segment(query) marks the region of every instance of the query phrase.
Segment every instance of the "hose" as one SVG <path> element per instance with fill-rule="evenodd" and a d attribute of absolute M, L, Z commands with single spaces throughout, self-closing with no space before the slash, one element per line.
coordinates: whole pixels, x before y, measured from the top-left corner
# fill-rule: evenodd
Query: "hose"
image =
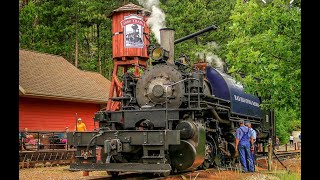
<path fill-rule="evenodd" d="M 274 155 L 283 167 L 288 171 L 289 171 L 287 167 L 280 161 L 277 155 L 276 156 L 274 149 L 273 152 Z"/>
<path fill-rule="evenodd" d="M 84 159 L 87 159 L 90 145 L 93 141 L 94 139 L 102 135 L 103 133 L 103 131 L 99 131 L 98 134 L 97 134 L 91 138 L 87 146 L 86 150 L 84 154 Z"/>

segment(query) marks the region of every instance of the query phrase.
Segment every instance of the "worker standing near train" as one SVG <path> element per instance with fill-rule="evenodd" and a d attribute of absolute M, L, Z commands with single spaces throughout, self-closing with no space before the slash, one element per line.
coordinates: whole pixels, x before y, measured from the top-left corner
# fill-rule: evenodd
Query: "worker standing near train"
<path fill-rule="evenodd" d="M 245 127 L 246 125 L 249 129 L 250 145 L 251 143 L 250 150 L 251 159 L 253 163 L 253 167 L 255 167 L 255 158 L 254 153 L 255 155 L 255 151 L 256 147 L 255 149 L 256 143 L 255 145 L 256 139 L 256 132 L 252 127 L 252 126 L 251 122 L 247 121 L 245 123 Z"/>
<path fill-rule="evenodd" d="M 249 128 L 244 125 L 244 121 L 242 120 L 240 120 L 240 126 L 236 131 L 236 137 L 235 148 L 237 153 L 239 153 L 240 157 L 240 162 L 242 166 L 243 170 L 243 172 L 254 172 L 254 167 L 253 162 L 251 158 L 250 151 L 250 139 Z"/>
<path fill-rule="evenodd" d="M 74 131 L 81 132 L 83 132 L 87 131 L 85 123 L 83 123 L 81 118 L 78 118 L 77 121 L 77 123 L 74 129 Z"/>

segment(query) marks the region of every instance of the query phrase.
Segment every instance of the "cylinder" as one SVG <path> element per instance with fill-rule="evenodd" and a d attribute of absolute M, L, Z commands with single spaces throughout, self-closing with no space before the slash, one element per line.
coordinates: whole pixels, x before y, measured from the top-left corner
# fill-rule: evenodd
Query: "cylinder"
<path fill-rule="evenodd" d="M 199 123 L 195 123 L 195 124 L 192 122 L 193 126 L 195 125 L 196 129 L 195 130 L 194 134 L 191 139 L 184 140 L 180 140 L 180 145 L 171 146 L 169 149 L 170 153 L 171 163 L 172 167 L 178 170 L 183 171 L 181 170 L 193 169 L 197 168 L 203 163 L 205 159 L 206 133 L 205 129 L 203 125 Z M 189 127 L 189 125 L 186 120 L 184 123 L 185 127 Z"/>
<path fill-rule="evenodd" d="M 171 162 L 172 167 L 178 170 L 185 170 L 192 166 L 196 159 L 197 153 L 196 149 L 193 144 L 186 140 L 181 140 L 180 143 L 180 145 L 171 146 L 170 148 Z"/>
<path fill-rule="evenodd" d="M 170 28 L 163 28 L 161 29 L 160 30 L 160 39 L 162 48 L 163 48 L 168 51 L 169 51 L 169 57 L 167 61 L 167 64 L 174 64 L 174 29 Z"/>
<path fill-rule="evenodd" d="M 196 129 L 195 131 L 196 125 L 195 127 L 194 123 L 187 121 L 183 121 L 181 122 L 176 126 L 176 130 L 180 130 L 180 135 L 181 139 L 187 139 L 192 138 L 195 133 Z"/>

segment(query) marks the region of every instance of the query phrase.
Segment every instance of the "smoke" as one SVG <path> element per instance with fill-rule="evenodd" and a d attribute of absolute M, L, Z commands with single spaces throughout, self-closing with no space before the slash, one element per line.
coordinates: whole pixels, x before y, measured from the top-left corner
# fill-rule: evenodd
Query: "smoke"
<path fill-rule="evenodd" d="M 222 72 L 224 72 L 224 70 L 225 62 L 218 56 L 212 52 L 206 51 L 202 51 L 204 52 L 197 52 L 196 55 L 201 59 L 204 61 L 205 61 L 214 67 Z M 207 44 L 207 48 L 205 49 L 211 49 L 211 50 L 220 48 L 216 42 L 210 42 L 208 43 Z"/>
<path fill-rule="evenodd" d="M 145 8 L 151 11 L 151 14 L 149 18 L 148 16 L 147 24 L 150 26 L 151 30 L 154 34 L 158 44 L 160 44 L 160 29 L 165 27 L 165 16 L 164 12 L 160 9 L 159 4 L 159 0 L 138 0 L 139 4 L 143 6 Z"/>
<path fill-rule="evenodd" d="M 138 0 L 139 4 L 146 8 L 150 10 L 152 7 L 153 6 L 159 6 L 159 0 Z"/>
<path fill-rule="evenodd" d="M 222 60 L 221 58 L 216 55 L 212 53 L 208 53 L 207 55 L 206 53 L 206 61 L 217 69 L 218 69 L 223 72 L 224 70 L 224 64 L 225 64 Z"/>

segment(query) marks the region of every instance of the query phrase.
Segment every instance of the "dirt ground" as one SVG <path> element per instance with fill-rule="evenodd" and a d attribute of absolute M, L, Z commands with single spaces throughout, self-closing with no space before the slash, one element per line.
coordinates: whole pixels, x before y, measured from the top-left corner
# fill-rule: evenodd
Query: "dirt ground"
<path fill-rule="evenodd" d="M 216 180 L 276 180 L 280 179 L 273 174 L 278 172 L 285 172 L 285 169 L 278 161 L 274 160 L 272 166 L 272 172 L 268 172 L 267 159 L 262 159 L 257 161 L 257 165 L 256 172 L 252 173 L 241 173 L 237 170 L 233 169 L 227 170 L 212 169 L 197 171 L 190 173 L 186 173 L 182 175 L 177 175 L 164 178 L 166 180 L 203 180 L 207 179 Z M 69 166 L 57 166 L 53 167 L 39 167 L 19 170 L 19 179 L 22 180 L 74 180 L 78 179 L 80 180 L 84 179 L 87 180 L 96 178 L 107 179 L 112 179 L 110 178 L 106 178 L 106 172 L 99 171 L 89 172 L 89 176 L 83 176 L 83 171 L 73 172 L 66 170 Z M 301 177 L 301 157 L 296 157 L 298 158 L 288 159 L 281 162 L 287 167 L 287 168 L 291 173 L 295 173 L 299 177 Z M 136 178 L 132 177 L 127 179 L 149 179 L 144 177 Z"/>

